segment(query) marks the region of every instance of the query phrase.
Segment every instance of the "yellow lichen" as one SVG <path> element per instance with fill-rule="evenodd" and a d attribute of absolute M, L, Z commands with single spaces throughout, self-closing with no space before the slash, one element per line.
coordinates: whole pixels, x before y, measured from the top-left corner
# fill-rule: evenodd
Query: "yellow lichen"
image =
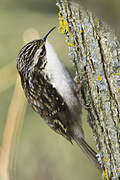
<path fill-rule="evenodd" d="M 58 31 L 63 34 L 68 33 L 69 29 L 68 23 L 65 19 L 64 21 L 62 14 L 61 16 L 61 13 L 58 14 L 59 18 L 59 27 Z"/>
<path fill-rule="evenodd" d="M 119 75 L 119 71 L 117 71 L 115 75 L 118 76 Z"/>
<path fill-rule="evenodd" d="M 59 18 L 59 27 L 58 31 L 63 34 L 64 34 L 64 24 L 63 17 L 60 13 L 58 14 Z"/>
<path fill-rule="evenodd" d="M 97 80 L 100 81 L 102 81 L 104 78 L 104 76 L 100 77 L 101 76 L 97 76 Z"/>
<path fill-rule="evenodd" d="M 119 167 L 118 172 L 120 172 L 120 168 Z"/>
<path fill-rule="evenodd" d="M 107 170 L 106 167 L 104 171 L 103 169 L 104 179 L 105 180 L 109 180 L 108 173 L 107 174 Z"/>
<path fill-rule="evenodd" d="M 67 43 L 69 47 L 73 47 L 75 45 L 73 43 L 69 41 L 67 35 L 65 38 L 67 41 Z M 71 33 L 69 33 L 69 38 L 71 35 Z"/>
<path fill-rule="evenodd" d="M 118 90 L 119 94 L 120 92 L 120 87 Z"/>
<path fill-rule="evenodd" d="M 99 22 L 97 18 L 95 18 L 95 22 L 94 20 L 95 24 L 99 24 L 97 23 Z"/>
<path fill-rule="evenodd" d="M 107 162 L 109 160 L 106 158 L 104 158 L 104 162 Z"/>
<path fill-rule="evenodd" d="M 68 41 L 68 43 L 67 43 L 69 47 L 73 47 L 74 45 L 74 44 Z"/>
<path fill-rule="evenodd" d="M 69 30 L 68 22 L 66 21 L 64 21 L 65 32 L 67 33 Z"/>
<path fill-rule="evenodd" d="M 59 27 L 58 32 L 59 32 L 63 34 L 68 34 L 66 35 L 70 37 L 69 38 L 71 37 L 71 33 L 69 31 L 69 26 L 67 21 L 63 19 L 63 17 L 59 11 L 58 17 L 59 15 Z M 75 44 L 68 40 L 68 37 L 67 38 L 66 36 L 68 46 L 71 47 L 75 46 L 73 45 Z"/>

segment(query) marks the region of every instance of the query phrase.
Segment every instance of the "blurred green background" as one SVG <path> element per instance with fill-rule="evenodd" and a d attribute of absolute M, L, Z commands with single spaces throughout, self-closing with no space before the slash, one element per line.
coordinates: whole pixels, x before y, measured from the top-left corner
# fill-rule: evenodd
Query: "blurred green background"
<path fill-rule="evenodd" d="M 24 120 L 22 131 L 17 144 L 13 152 L 12 159 L 12 165 L 10 169 L 11 180 L 78 180 L 99 180 L 101 176 L 98 171 L 91 162 L 90 162 L 76 145 L 72 145 L 66 140 L 62 137 L 58 135 L 49 128 L 31 108 L 28 104 Z M 0 7 L 0 68 L 4 67 L 11 62 L 14 61 L 14 66 L 16 66 L 16 58 L 18 53 L 20 49 L 23 45 L 23 33 L 31 28 L 38 30 L 40 37 L 44 35 L 50 28 L 58 24 L 56 1 L 46 0 L 1 0 Z M 55 30 L 48 39 L 52 44 L 57 52 L 59 56 L 65 63 L 69 70 L 74 74 L 72 62 L 68 59 L 68 51 L 67 46 L 65 42 L 64 35 L 60 34 Z M 0 94 L 0 139 L 2 143 L 3 131 L 5 126 L 7 115 L 8 110 L 11 100 L 13 94 L 14 86 L 8 89 Z M 92 138 L 92 133 L 87 123 L 87 115 L 85 111 L 83 111 L 83 126 L 85 130 L 85 135 L 88 143 L 95 148 Z M 5 77 L 0 77 L 4 80 Z"/>

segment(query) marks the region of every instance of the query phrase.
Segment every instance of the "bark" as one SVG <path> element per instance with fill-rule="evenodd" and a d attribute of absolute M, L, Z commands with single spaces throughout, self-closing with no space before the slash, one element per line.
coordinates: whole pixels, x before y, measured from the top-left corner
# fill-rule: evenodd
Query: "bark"
<path fill-rule="evenodd" d="M 96 16 L 98 16 L 104 19 L 104 21 L 105 21 L 111 25 L 116 31 L 116 32 L 120 39 L 120 32 L 119 34 L 120 30 L 120 1 L 118 0 L 96 0 L 98 1 L 94 0 L 69 0 L 72 2 L 82 3 L 82 5 L 83 5 L 90 9 L 98 15 Z"/>
<path fill-rule="evenodd" d="M 89 123 L 93 131 L 94 137 L 96 144 L 98 152 L 98 160 L 101 165 L 105 179 L 119 179 L 120 175 L 120 44 L 114 32 L 110 27 L 97 17 L 91 12 L 85 8 L 83 8 L 81 4 L 77 4 L 71 3 L 67 0 L 58 0 L 57 5 L 59 8 L 59 24 L 60 22 L 59 30 L 61 33 L 66 34 L 66 41 L 68 45 L 69 49 L 69 54 L 73 61 L 76 69 L 76 71 L 79 76 L 80 81 L 77 81 L 78 85 L 80 83 L 81 88 L 82 96 L 84 100 L 86 108 L 89 113 Z"/>

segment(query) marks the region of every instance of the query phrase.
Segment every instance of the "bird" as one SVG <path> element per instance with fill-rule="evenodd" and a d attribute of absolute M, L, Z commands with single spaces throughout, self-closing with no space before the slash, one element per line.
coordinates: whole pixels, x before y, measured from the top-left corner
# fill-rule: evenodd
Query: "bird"
<path fill-rule="evenodd" d="M 32 107 L 35 112 L 37 112 L 48 125 L 53 130 L 67 139 L 71 144 L 74 140 L 82 150 L 87 156 L 91 160 L 95 163 L 96 167 L 101 171 L 101 167 L 98 161 L 96 156 L 96 152 L 88 145 L 84 138 L 84 134 L 82 126 L 81 117 L 82 108 L 76 90 L 76 85 L 66 67 L 62 61 L 58 57 L 51 44 L 47 40 L 48 35 L 57 27 L 53 27 L 45 34 L 43 38 L 31 41 L 25 45 L 20 51 L 17 57 L 16 64 L 17 69 L 21 80 L 21 84 L 28 102 Z"/>

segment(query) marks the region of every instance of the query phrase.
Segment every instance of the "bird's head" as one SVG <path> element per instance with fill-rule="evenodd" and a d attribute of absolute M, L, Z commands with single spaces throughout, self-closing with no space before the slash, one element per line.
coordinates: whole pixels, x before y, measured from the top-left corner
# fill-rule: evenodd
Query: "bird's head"
<path fill-rule="evenodd" d="M 32 41 L 26 44 L 20 51 L 17 58 L 17 68 L 19 73 L 21 74 L 29 71 L 35 68 L 36 67 L 40 69 L 43 69 L 45 67 L 46 63 L 46 50 L 45 43 L 46 45 L 46 40 L 48 36 L 55 28 L 54 26 L 42 39 Z"/>

